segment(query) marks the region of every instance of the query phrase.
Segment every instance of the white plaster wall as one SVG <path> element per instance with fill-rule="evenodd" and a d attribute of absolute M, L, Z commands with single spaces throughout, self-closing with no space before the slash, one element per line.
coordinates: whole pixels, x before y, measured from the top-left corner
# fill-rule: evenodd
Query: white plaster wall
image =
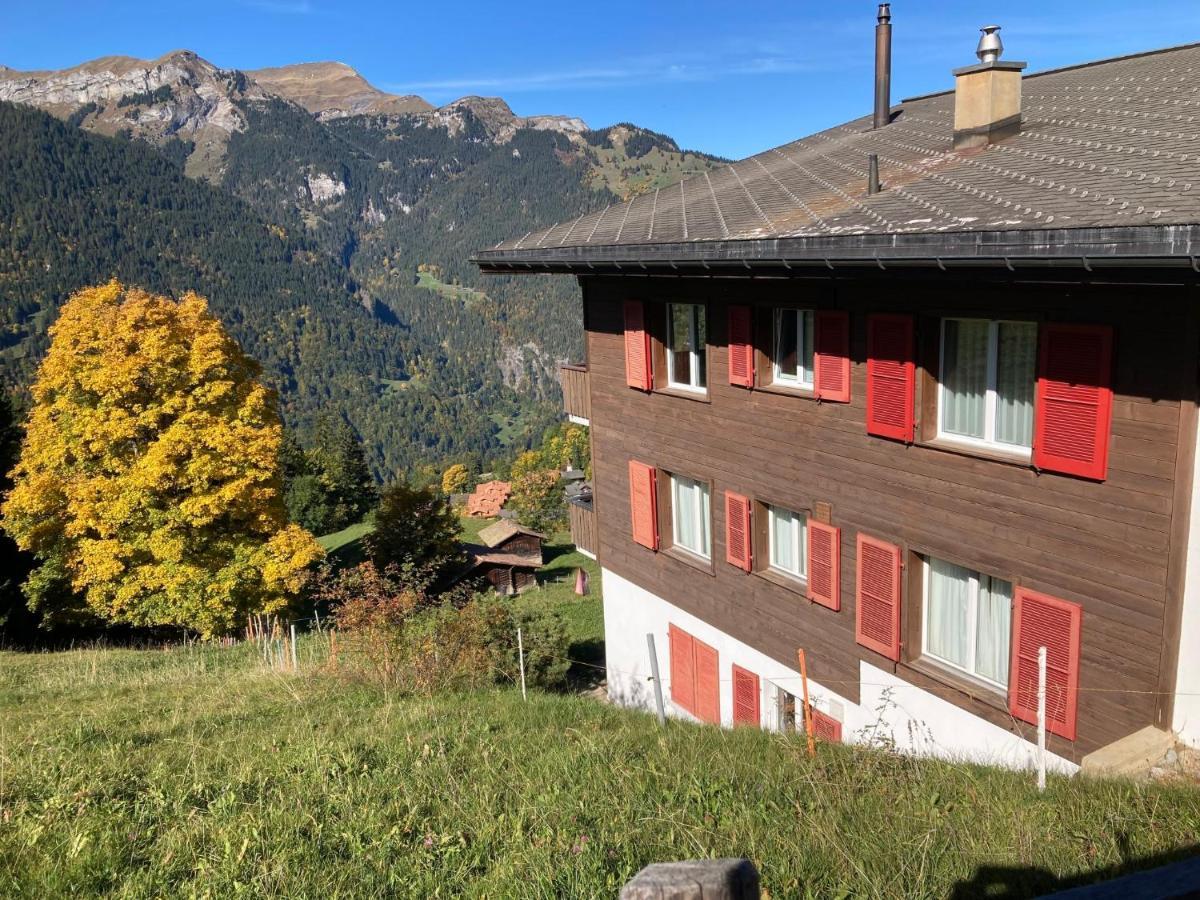
<path fill-rule="evenodd" d="M 1181 740 L 1192 746 L 1200 747 L 1200 452 L 1197 452 L 1193 475 L 1193 483 L 1185 575 L 1184 602 L 1180 632 L 1181 643 L 1176 678 L 1173 727 Z"/>
<path fill-rule="evenodd" d="M 668 625 L 673 623 L 719 651 L 720 702 L 723 725 L 732 725 L 732 664 L 738 665 L 758 675 L 763 692 L 761 703 L 765 722 L 773 711 L 770 681 L 800 697 L 802 690 L 799 670 L 780 663 L 610 571 L 602 569 L 608 690 L 613 702 L 653 711 L 655 705 L 646 634 L 654 635 L 667 714 L 688 719 L 690 714 L 671 703 Z M 851 703 L 833 684 L 826 685 L 809 678 L 810 699 L 818 709 L 843 722 L 843 740 L 854 743 L 889 743 L 906 752 L 1018 768 L 1031 768 L 1036 761 L 1037 745 L 971 714 L 866 662 L 860 664 L 860 704 Z M 1050 752 L 1048 768 L 1072 775 L 1078 766 Z"/>

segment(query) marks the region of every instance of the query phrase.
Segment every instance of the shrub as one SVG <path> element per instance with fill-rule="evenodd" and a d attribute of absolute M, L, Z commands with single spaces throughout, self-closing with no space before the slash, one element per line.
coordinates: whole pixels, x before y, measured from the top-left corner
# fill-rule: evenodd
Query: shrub
<path fill-rule="evenodd" d="M 431 487 L 417 487 L 401 480 L 385 490 L 377 513 L 375 530 L 365 541 L 369 556 L 376 567 L 383 569 L 393 565 L 403 567 L 408 566 L 445 572 L 459 563 L 461 556 L 459 537 L 460 523 L 447 498 Z"/>

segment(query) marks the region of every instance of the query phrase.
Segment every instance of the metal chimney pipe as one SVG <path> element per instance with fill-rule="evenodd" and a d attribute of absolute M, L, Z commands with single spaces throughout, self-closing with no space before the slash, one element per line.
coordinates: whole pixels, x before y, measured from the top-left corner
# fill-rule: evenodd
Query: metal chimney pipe
<path fill-rule="evenodd" d="M 878 129 L 890 123 L 890 104 L 891 56 L 892 33 L 890 3 L 880 3 L 878 10 L 876 34 L 875 73 L 875 96 L 873 128 Z"/>
<path fill-rule="evenodd" d="M 868 195 L 873 195 L 879 193 L 881 189 L 880 185 L 878 155 L 874 153 L 868 155 L 869 170 L 868 179 Z"/>

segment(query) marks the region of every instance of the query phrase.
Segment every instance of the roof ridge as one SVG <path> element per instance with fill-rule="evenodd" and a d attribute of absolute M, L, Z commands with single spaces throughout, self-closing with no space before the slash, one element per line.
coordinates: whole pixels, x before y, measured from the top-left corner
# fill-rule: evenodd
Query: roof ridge
<path fill-rule="evenodd" d="M 1200 48 L 1200 42 L 1192 42 L 1183 44 L 1145 51 L 1067 65 L 1033 72 L 1023 76 L 1022 81 L 1044 76 L 1051 75 L 1162 54 L 1184 50 Z M 954 88 L 903 98 L 900 104 L 935 98 L 954 93 Z"/>

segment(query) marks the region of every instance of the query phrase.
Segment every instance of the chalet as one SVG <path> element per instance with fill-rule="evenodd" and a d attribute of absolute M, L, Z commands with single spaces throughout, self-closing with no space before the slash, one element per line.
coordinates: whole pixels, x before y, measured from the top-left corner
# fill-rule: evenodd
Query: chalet
<path fill-rule="evenodd" d="M 582 290 L 587 365 L 563 372 L 570 414 L 592 426 L 595 549 L 603 574 L 609 693 L 621 703 L 652 706 L 646 634 L 653 634 L 672 712 L 713 723 L 795 727 L 802 692 L 797 650 L 804 649 L 816 728 L 830 739 L 885 735 L 911 751 L 1025 766 L 1035 752 L 1038 650 L 1047 648 L 1047 714 L 1052 767 L 1073 772 L 1088 756 L 1148 735 L 1200 744 L 1200 516 L 1193 518 L 1200 335 L 1200 44 L 1030 74 L 1004 56 L 997 27 L 989 27 L 948 90 L 890 103 L 890 13 L 884 3 L 877 26 L 876 105 L 871 115 L 476 254 L 484 272 L 574 274 Z"/>
<path fill-rule="evenodd" d="M 543 542 L 546 536 L 509 520 L 501 520 L 481 530 L 479 534 L 480 544 L 466 544 L 469 566 L 465 574 L 484 577 L 501 595 L 517 594 L 537 585 L 536 573 L 543 563 Z"/>

